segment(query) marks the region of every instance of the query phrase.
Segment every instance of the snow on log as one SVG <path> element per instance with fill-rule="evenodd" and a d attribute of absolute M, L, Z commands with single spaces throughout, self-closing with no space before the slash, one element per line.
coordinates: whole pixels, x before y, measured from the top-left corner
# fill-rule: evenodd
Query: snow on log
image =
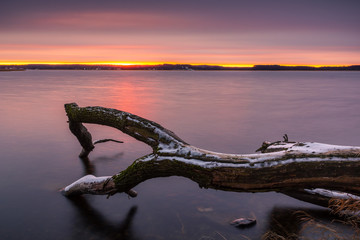
<path fill-rule="evenodd" d="M 289 142 L 287 136 L 281 141 L 272 143 L 264 142 L 260 149 L 261 153 L 249 154 L 230 154 L 214 152 L 198 148 L 188 144 L 171 131 L 154 122 L 126 112 L 102 107 L 79 107 L 76 103 L 64 104 L 70 125 L 80 126 L 84 123 L 93 123 L 113 127 L 143 142 L 152 147 L 152 153 L 136 160 L 133 164 L 123 171 L 111 177 L 111 192 L 125 192 L 148 179 L 159 177 L 176 176 L 183 176 L 196 182 L 202 187 L 233 191 L 261 192 L 266 191 L 276 191 L 286 193 L 301 192 L 302 196 L 314 194 L 303 189 L 314 189 L 318 188 L 360 195 L 360 147 L 331 145 L 312 142 Z M 90 193 L 92 192 L 76 190 L 74 194 Z M 89 185 L 81 185 L 81 188 L 89 188 Z M 78 131 L 72 131 L 77 138 L 82 139 L 76 135 Z"/>
<path fill-rule="evenodd" d="M 112 195 L 116 193 L 114 183 L 112 176 L 95 177 L 94 175 L 86 175 L 69 185 L 62 189 L 61 190 L 62 194 L 66 196 L 71 196 L 84 194 L 103 195 Z M 127 190 L 129 191 L 124 191 L 131 197 L 136 197 L 137 193 L 133 190 Z"/>
<path fill-rule="evenodd" d="M 92 175 L 86 175 L 78 180 L 62 189 L 62 193 L 66 196 L 74 195 L 87 194 L 109 194 L 114 188 L 114 183 L 111 176 L 96 177 Z"/>

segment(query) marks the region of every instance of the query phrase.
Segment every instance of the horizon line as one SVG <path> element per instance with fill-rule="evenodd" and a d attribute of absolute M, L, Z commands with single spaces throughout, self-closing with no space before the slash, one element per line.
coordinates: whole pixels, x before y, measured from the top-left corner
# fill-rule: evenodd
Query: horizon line
<path fill-rule="evenodd" d="M 347 67 L 355 65 L 360 65 L 360 64 L 352 64 L 348 65 L 344 64 L 332 65 L 297 64 L 286 64 L 272 63 L 262 64 L 264 63 L 258 64 L 225 64 L 203 63 L 188 63 L 166 62 L 41 62 L 33 61 L 25 62 L 27 61 L 12 62 L 0 62 L 0 65 L 29 65 L 33 64 L 44 65 L 100 65 L 123 66 L 150 66 L 170 64 L 171 65 L 186 65 L 199 66 L 203 65 L 208 66 L 234 67 L 241 68 L 246 68 L 253 67 L 258 65 L 269 66 L 275 66 L 273 65 L 292 67 L 298 67 L 302 66 L 319 68 L 322 67 Z"/>

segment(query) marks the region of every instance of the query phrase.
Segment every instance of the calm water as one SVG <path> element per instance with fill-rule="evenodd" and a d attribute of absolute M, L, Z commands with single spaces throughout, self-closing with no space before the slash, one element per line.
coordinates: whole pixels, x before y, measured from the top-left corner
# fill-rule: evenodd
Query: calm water
<path fill-rule="evenodd" d="M 288 134 L 291 141 L 313 141 L 345 145 L 360 145 L 360 93 L 360 72 L 207 72 L 185 71 L 25 71 L 21 72 L 0 72 L 0 239 L 248 239 L 258 239 L 279 222 L 288 226 L 289 231 L 298 231 L 300 227 L 290 221 L 293 212 L 300 209 L 324 219 L 328 212 L 322 208 L 276 193 L 237 193 L 200 189 L 196 183 L 184 178 L 176 177 L 153 179 L 143 183 L 135 188 L 139 194 L 137 198 L 131 200 L 124 194 L 118 194 L 108 199 L 103 196 L 88 196 L 75 200 L 70 200 L 62 196 L 58 190 L 88 173 L 98 176 L 111 175 L 126 168 L 137 158 L 150 152 L 149 147 L 111 128 L 87 125 L 95 139 L 111 137 L 125 141 L 125 144 L 108 143 L 98 146 L 90 156 L 90 164 L 83 164 L 78 157 L 81 147 L 68 129 L 63 103 L 76 102 L 81 106 L 96 105 L 124 110 L 155 121 L 170 129 L 187 142 L 199 147 L 215 151 L 233 153 L 252 153 L 265 140 L 281 140 L 284 133 Z M 228 224 L 237 217 L 257 217 L 258 223 L 250 228 L 238 229 Z"/>

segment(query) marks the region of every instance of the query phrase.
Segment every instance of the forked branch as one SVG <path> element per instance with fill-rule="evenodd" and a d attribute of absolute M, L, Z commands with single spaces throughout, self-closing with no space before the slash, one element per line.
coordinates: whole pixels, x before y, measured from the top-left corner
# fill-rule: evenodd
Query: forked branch
<path fill-rule="evenodd" d="M 123 171 L 105 179 L 93 177 L 76 182 L 64 189 L 65 195 L 70 195 L 87 193 L 94 194 L 107 194 L 117 192 L 126 192 L 145 180 L 158 177 L 181 176 L 188 178 L 196 182 L 202 187 L 233 191 L 261 192 L 266 191 L 276 191 L 288 193 L 301 192 L 301 194 L 314 194 L 303 190 L 320 188 L 356 194 L 360 194 L 360 147 L 330 145 L 311 142 L 289 142 L 287 136 L 284 140 L 273 143 L 265 142 L 260 149 L 261 153 L 251 154 L 234 154 L 218 153 L 198 148 L 188 144 L 171 131 L 156 123 L 132 114 L 114 109 L 99 107 L 79 107 L 76 103 L 64 104 L 68 116 L 70 128 L 84 149 L 93 149 L 94 145 L 88 132 L 82 123 L 93 123 L 113 127 L 143 142 L 152 147 L 152 153 L 136 160 L 133 164 Z M 97 188 L 102 185 L 102 191 Z M 97 189 L 93 191 L 89 189 Z"/>

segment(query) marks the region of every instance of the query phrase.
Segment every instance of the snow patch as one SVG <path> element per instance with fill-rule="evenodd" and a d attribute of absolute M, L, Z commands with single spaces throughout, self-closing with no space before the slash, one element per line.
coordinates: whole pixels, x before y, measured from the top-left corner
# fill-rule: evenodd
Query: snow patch
<path fill-rule="evenodd" d="M 66 192 L 68 191 L 73 187 L 77 185 L 84 184 L 90 184 L 99 183 L 107 180 L 108 179 L 112 177 L 112 176 L 95 177 L 94 175 L 87 175 L 81 178 L 64 188 L 65 193 Z"/>
<path fill-rule="evenodd" d="M 191 146 L 180 144 L 176 149 L 172 144 L 171 146 L 165 145 L 160 145 L 163 149 L 159 150 L 159 154 L 164 153 L 168 155 L 176 155 L 173 157 L 161 156 L 157 159 L 172 159 L 189 163 L 208 168 L 217 167 L 241 167 L 260 168 L 271 167 L 282 164 L 287 164 L 305 162 L 309 162 L 324 161 L 324 158 L 316 157 L 311 157 L 312 154 L 323 153 L 334 151 L 349 150 L 360 150 L 360 147 L 342 146 L 318 143 L 310 142 L 303 142 L 301 143 L 287 143 L 276 145 L 274 145 L 274 148 L 288 148 L 285 150 L 267 153 L 243 154 L 227 154 L 214 152 L 201 149 Z M 325 159 L 328 161 L 357 161 L 359 158 L 352 158 L 330 157 Z M 295 157 L 283 160 L 280 159 L 289 154 L 293 155 Z M 309 158 L 302 157 L 301 159 L 296 156 L 300 154 L 309 154 Z M 205 161 L 204 159 L 207 159 L 211 161 Z"/>
<path fill-rule="evenodd" d="M 187 163 L 185 164 L 190 164 L 198 166 L 205 168 L 230 167 L 235 168 L 264 168 L 271 167 L 279 165 L 284 165 L 293 163 L 308 162 L 312 162 L 325 161 L 321 158 L 313 158 L 295 159 L 291 159 L 275 161 L 254 162 L 246 163 L 238 162 L 238 163 L 215 161 L 207 161 L 196 159 L 179 157 L 167 156 L 158 156 L 156 161 L 168 160 L 172 160 Z M 354 158 L 342 159 L 344 158 L 334 158 L 330 160 L 337 161 L 358 161 L 358 159 Z M 145 162 L 153 159 L 147 158 L 139 160 Z"/>
<path fill-rule="evenodd" d="M 295 144 L 287 150 L 289 151 L 290 150 L 296 151 L 302 153 L 313 153 L 311 152 L 319 153 L 323 153 L 332 151 L 351 150 L 360 150 L 360 147 L 348 146 L 344 146 L 327 144 L 312 142 L 303 142 L 305 143 L 301 143 Z"/>
<path fill-rule="evenodd" d="M 325 189 L 317 188 L 315 189 L 309 190 L 311 189 L 305 189 L 306 192 L 313 194 L 318 194 L 326 197 L 342 199 L 347 199 L 351 198 L 356 200 L 360 200 L 360 197 L 352 194 L 336 191 L 329 190 Z"/>

